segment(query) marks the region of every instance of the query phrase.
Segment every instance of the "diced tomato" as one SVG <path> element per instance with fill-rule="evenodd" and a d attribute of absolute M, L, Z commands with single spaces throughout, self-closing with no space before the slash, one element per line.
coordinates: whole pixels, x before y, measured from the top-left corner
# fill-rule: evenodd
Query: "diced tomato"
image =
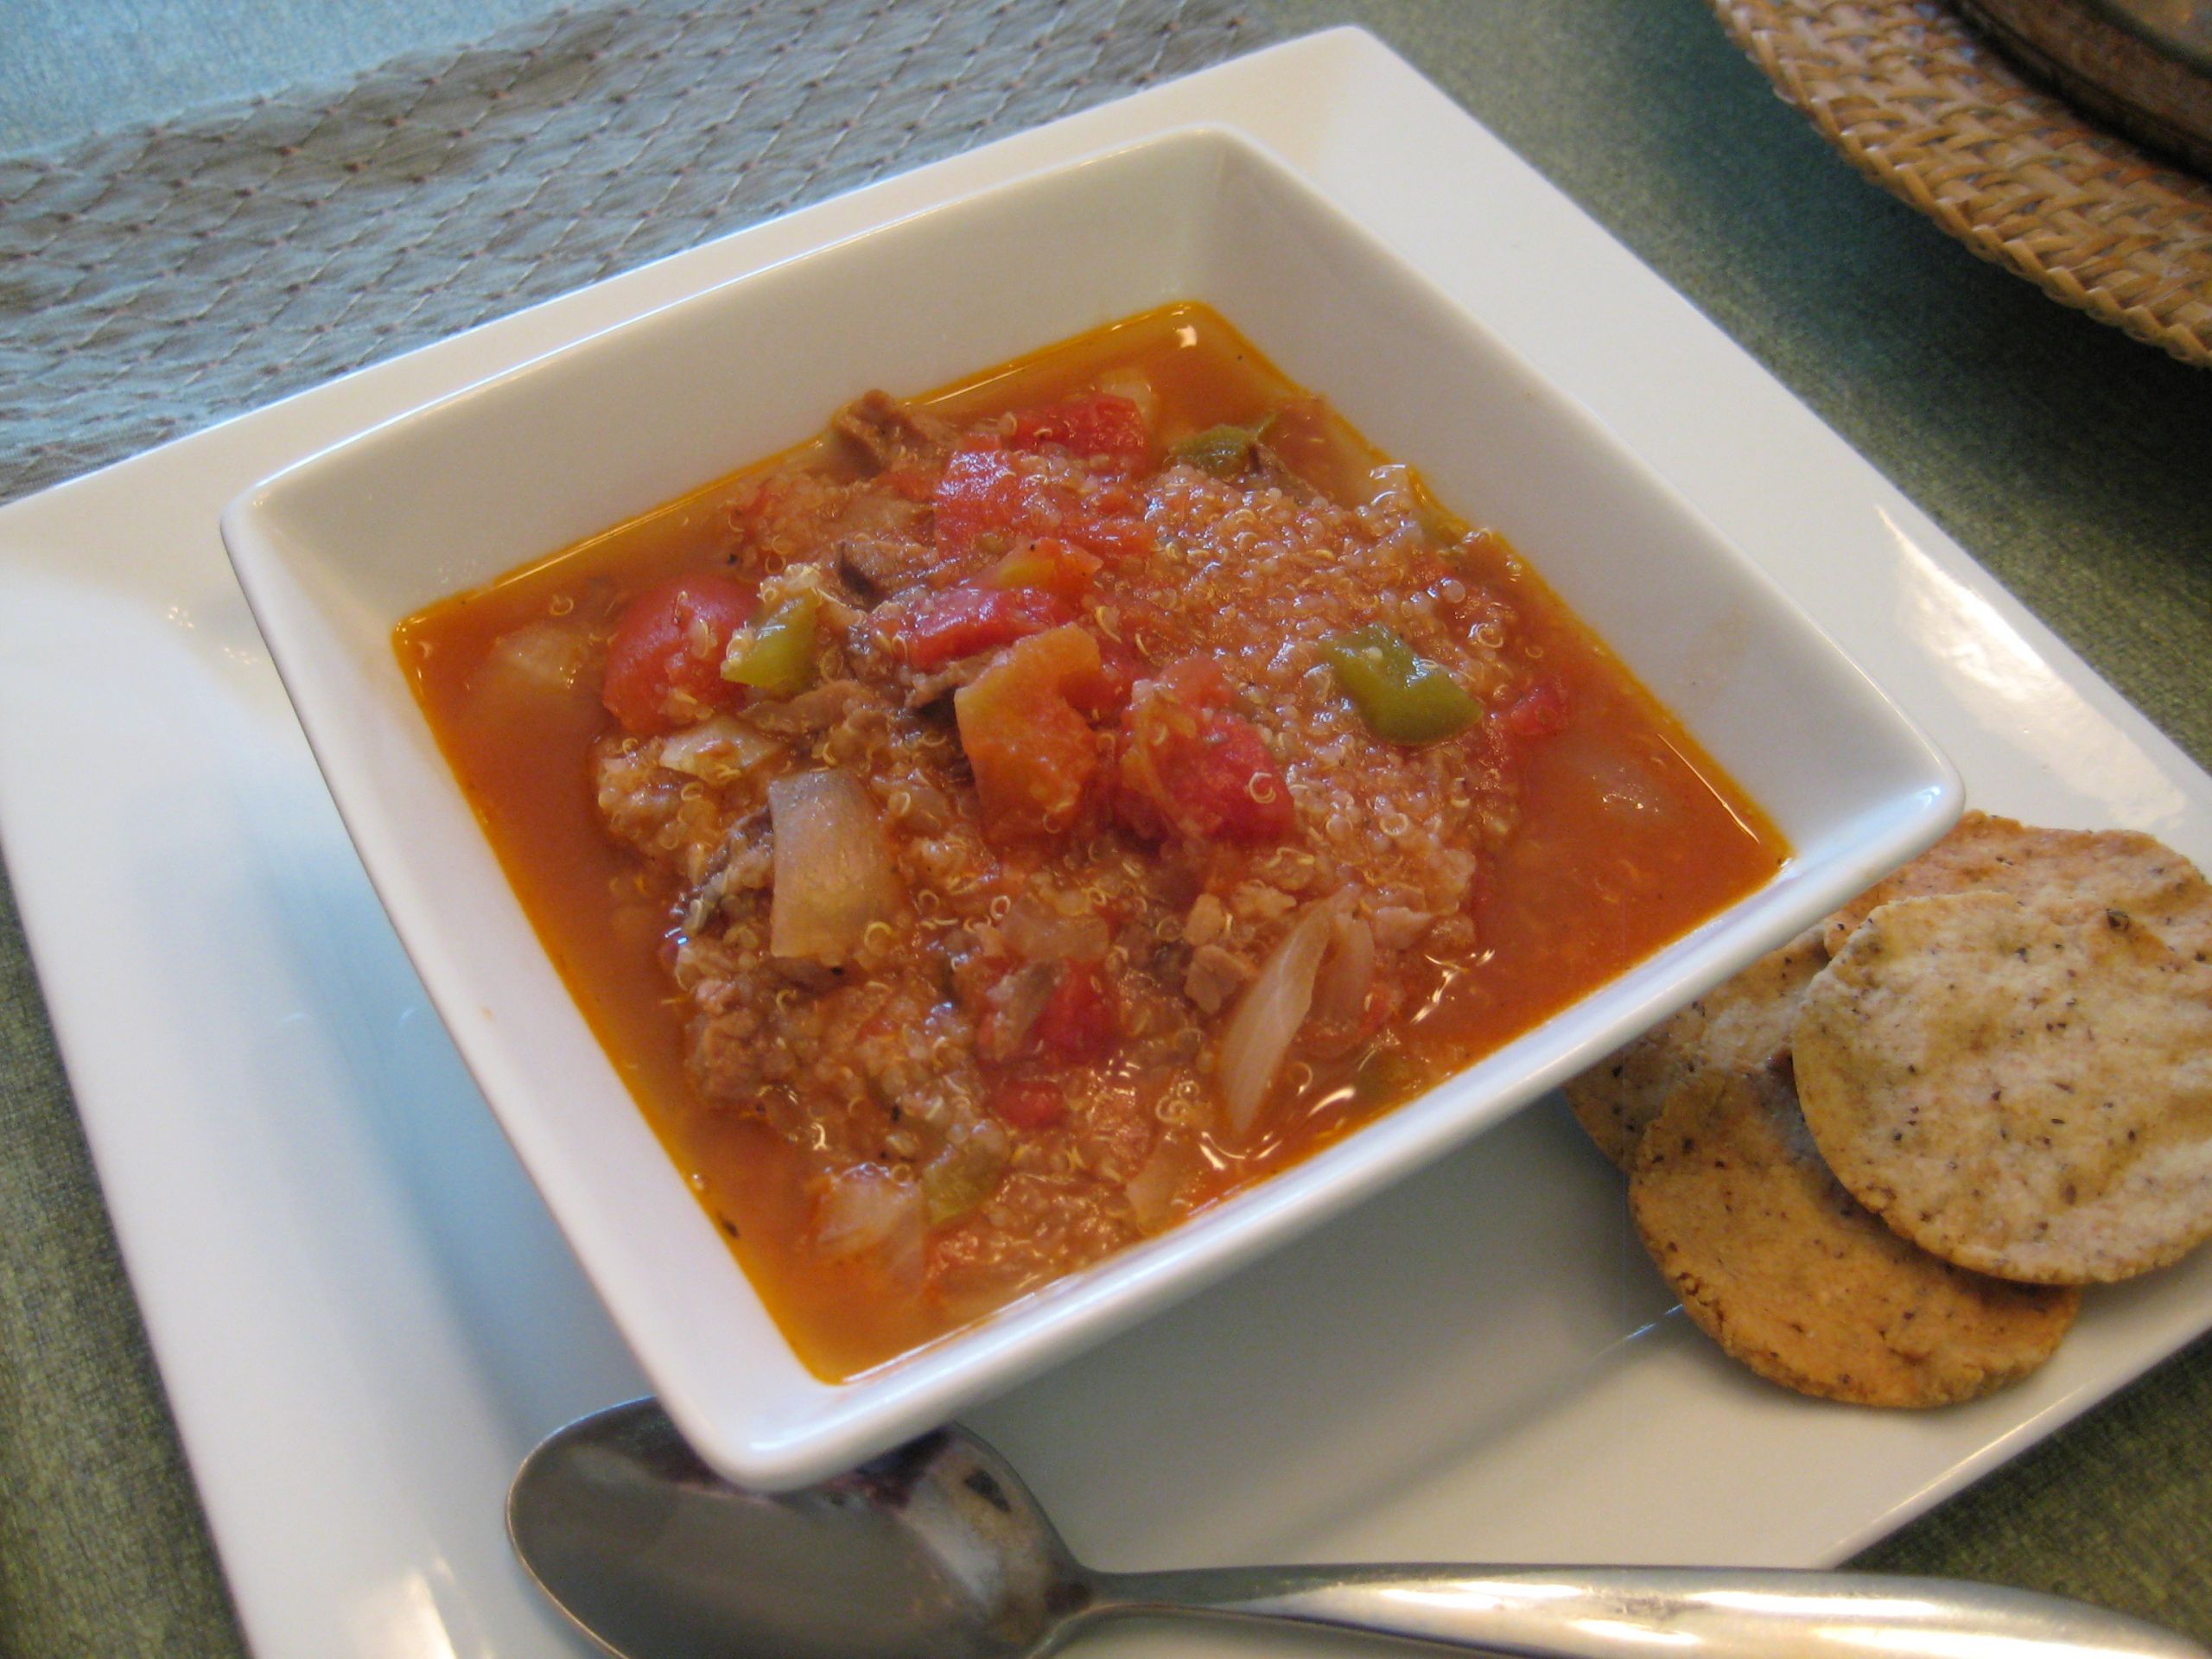
<path fill-rule="evenodd" d="M 1141 502 L 1120 487 L 1099 492 L 1088 501 L 1066 482 L 1023 471 L 1013 452 L 975 446 L 957 451 L 949 460 L 936 490 L 934 531 L 938 550 L 950 559 L 966 558 L 989 546 L 985 537 L 996 537 L 995 552 L 1011 552 L 1016 543 L 1027 538 L 1054 537 L 1105 559 L 1126 561 L 1148 556 L 1154 548 L 1150 527 L 1141 519 Z"/>
<path fill-rule="evenodd" d="M 678 576 L 646 590 L 632 599 L 619 618 L 607 650 L 601 699 L 629 733 L 643 735 L 665 734 L 695 723 L 716 709 L 735 706 L 743 700 L 746 689 L 721 679 L 720 670 L 730 637 L 751 619 L 758 601 L 753 584 L 709 572 Z"/>
<path fill-rule="evenodd" d="M 973 448 L 957 450 L 948 461 L 935 493 L 934 537 L 940 552 L 952 557 L 969 554 L 988 531 L 1007 535 L 1026 530 L 1033 515 L 1028 498 L 1033 490 L 1007 452 L 993 448 Z"/>
<path fill-rule="evenodd" d="M 1099 1058 L 1111 1045 L 1116 1030 L 1114 1010 L 1107 988 L 1095 967 L 1082 963 L 1069 963 L 1032 1029 L 1045 1049 L 1064 1059 L 1080 1061 Z"/>
<path fill-rule="evenodd" d="M 1128 563 L 1147 561 L 1156 552 L 1157 545 L 1153 528 L 1141 518 L 1116 513 L 1096 512 L 1091 516 L 1064 523 L 1062 534 L 1109 563 Z"/>
<path fill-rule="evenodd" d="M 1169 830 L 1193 839 L 1252 842 L 1277 838 L 1294 827 L 1295 805 L 1256 726 L 1234 710 L 1234 691 L 1217 664 L 1209 658 L 1185 658 L 1139 689 L 1125 723 L 1120 771 L 1123 793 L 1116 810 L 1130 829 L 1155 836 Z"/>
<path fill-rule="evenodd" d="M 1103 559 L 1118 563 L 1149 559 L 1157 550 L 1152 526 L 1145 521 L 1146 501 L 1141 493 L 1125 484 L 1111 483 L 1091 493 L 1080 512 L 1066 523 L 1061 533 Z"/>
<path fill-rule="evenodd" d="M 1084 629 L 1071 624 L 1020 639 L 1002 658 L 955 695 L 955 712 L 963 747 L 976 780 L 986 836 L 996 842 L 1065 833 L 1073 826 L 1099 760 L 1098 741 L 1089 723 L 1070 700 L 1069 687 L 1094 687 L 1103 672 L 1096 640 Z"/>
<path fill-rule="evenodd" d="M 1055 444 L 1085 461 L 1103 458 L 1118 472 L 1133 472 L 1143 467 L 1150 457 L 1151 440 L 1143 415 L 1133 401 L 1110 393 L 1093 393 L 1016 414 L 1008 447 L 1033 450 Z"/>
<path fill-rule="evenodd" d="M 1166 785 L 1166 809 L 1171 820 L 1200 838 L 1251 842 L 1277 838 L 1292 829 L 1295 813 L 1289 793 L 1255 726 L 1239 715 L 1217 709 L 1199 713 L 1196 739 L 1182 745 L 1171 761 L 1156 761 Z"/>
<path fill-rule="evenodd" d="M 1553 736 L 1566 728 L 1568 713 L 1567 700 L 1563 685 L 1554 678 L 1537 680 L 1507 707 L 1502 717 L 1506 732 L 1511 738 L 1522 741 Z"/>
<path fill-rule="evenodd" d="M 959 658 L 999 647 L 1071 621 L 1076 613 L 1069 604 L 1053 593 L 1036 588 L 995 588 L 964 585 L 929 594 L 914 603 L 899 629 L 910 665 L 926 673 Z"/>
<path fill-rule="evenodd" d="M 1144 667 L 1140 658 L 1126 647 L 1111 640 L 1100 641 L 1100 670 L 1094 678 L 1072 680 L 1064 690 L 1077 709 L 1092 720 L 1103 720 L 1117 715 L 1127 707 Z"/>
<path fill-rule="evenodd" d="M 1058 1084 L 1045 1078 L 1010 1077 L 1001 1081 L 989 1091 L 990 1106 L 995 1115 L 1014 1129 L 1030 1132 L 1043 1131 L 1058 1127 L 1068 1116 L 1065 1093 Z"/>

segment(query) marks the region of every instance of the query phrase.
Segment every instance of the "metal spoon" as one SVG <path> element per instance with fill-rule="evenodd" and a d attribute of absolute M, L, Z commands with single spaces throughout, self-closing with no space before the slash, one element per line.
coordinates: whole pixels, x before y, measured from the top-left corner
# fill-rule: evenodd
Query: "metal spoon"
<path fill-rule="evenodd" d="M 1248 1568 L 1134 1573 L 1098 1573 L 1078 1564 L 1007 1464 L 958 1429 L 937 1431 L 846 1475 L 790 1494 L 758 1494 L 724 1483 L 694 1456 L 650 1400 L 613 1408 L 558 1431 L 525 1459 L 509 1494 L 509 1535 L 527 1570 L 575 1623 L 620 1659 L 1023 1659 L 1051 1652 L 1083 1627 L 1107 1617 L 1181 1612 L 1338 1628 L 1537 1659 L 1650 1659 L 1656 1645 L 1677 1659 L 2212 1659 L 2196 1644 L 2156 1626 L 2069 1599 L 1961 1582 L 1838 1573 L 1422 1566 Z"/>

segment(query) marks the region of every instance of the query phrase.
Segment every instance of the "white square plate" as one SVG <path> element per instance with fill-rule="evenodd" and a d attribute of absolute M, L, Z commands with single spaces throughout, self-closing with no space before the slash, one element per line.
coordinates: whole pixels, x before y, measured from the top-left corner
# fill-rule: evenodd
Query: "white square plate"
<path fill-rule="evenodd" d="M 1858 891 L 1931 841 L 1958 812 L 1956 774 L 1744 555 L 1721 543 L 1619 444 L 1294 172 L 1226 129 L 1191 127 L 1030 175 L 701 293 L 340 443 L 243 493 L 223 516 L 224 539 L 355 844 L 450 1033 L 669 1411 L 704 1459 L 747 1484 L 791 1485 L 843 1470 L 1213 1280 L 1491 1125 Z M 1263 1185 L 900 1362 L 835 1387 L 810 1376 L 789 1351 L 543 956 L 400 672 L 391 631 L 423 606 L 561 550 L 817 431 L 833 408 L 876 384 L 918 392 L 1126 315 L 1203 299 L 1471 516 L 1501 531 L 1778 824 L 1795 855 L 1767 886 L 1456 1077 Z"/>
<path fill-rule="evenodd" d="M 1957 762 L 1974 804 L 2056 824 L 2130 824 L 2212 859 L 2212 783 L 1988 579 L 1956 545 L 1717 330 L 1442 95 L 1367 36 L 1342 31 L 1280 48 L 805 211 L 364 372 L 0 511 L 0 834 L 110 1207 L 249 1639 L 262 1659 L 583 1652 L 510 1561 L 499 1515 L 506 1480 L 534 1439 L 572 1415 L 639 1390 L 639 1376 L 461 1067 L 369 888 L 224 557 L 216 517 L 239 489 L 350 434 L 699 289 L 1035 169 L 1198 123 L 1235 127 L 1263 144 L 1433 280 L 1599 421 L 1819 621 Z M 1626 1232 L 1618 1181 L 1560 1110 L 1539 1105 L 1284 1250 L 969 1417 L 1019 1462 L 1079 1548 L 1108 1568 L 1289 1557 L 1831 1562 L 1923 1509 L 2212 1328 L 2212 1256 L 2094 1295 L 2055 1361 L 2021 1386 L 1938 1414 L 1885 1415 L 1797 1399 L 1741 1374 L 1684 1325 Z M 1097 1638 L 1100 1655 L 1249 1655 L 1281 1647 L 1234 1631 L 1130 1628 Z"/>

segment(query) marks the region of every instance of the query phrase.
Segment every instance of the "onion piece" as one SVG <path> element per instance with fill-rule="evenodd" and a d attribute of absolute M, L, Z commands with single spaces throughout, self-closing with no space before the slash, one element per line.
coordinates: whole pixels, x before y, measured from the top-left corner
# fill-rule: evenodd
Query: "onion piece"
<path fill-rule="evenodd" d="M 771 781 L 767 791 L 773 836 L 770 950 L 776 957 L 808 960 L 834 968 L 852 957 L 872 924 L 893 922 L 903 900 L 903 891 L 874 803 L 856 779 L 842 770 L 823 770 L 785 776 Z"/>
<path fill-rule="evenodd" d="M 1001 1065 L 1016 1057 L 1027 1044 L 1032 1029 L 1059 983 L 1061 974 L 1055 965 L 1048 962 L 1031 962 L 1004 976 L 985 995 L 986 1013 L 978 1032 L 978 1053 L 987 1062 Z"/>
<path fill-rule="evenodd" d="M 1159 1233 L 1180 1217 L 1189 1207 L 1183 1191 L 1205 1162 L 1195 1147 L 1174 1134 L 1164 1136 L 1139 1170 L 1125 1185 L 1124 1192 L 1137 1226 L 1147 1235 Z"/>
<path fill-rule="evenodd" d="M 1133 367 L 1110 371 L 1100 376 L 1095 383 L 1095 388 L 1099 392 L 1124 398 L 1136 406 L 1147 430 L 1157 427 L 1160 415 L 1160 395 L 1151 378 Z"/>
<path fill-rule="evenodd" d="M 542 691 L 564 690 L 575 685 L 588 664 L 596 645 L 582 622 L 542 619 L 504 633 L 495 639 L 486 659 L 486 671 L 531 683 Z"/>
<path fill-rule="evenodd" d="M 533 721 L 589 719 L 595 727 L 600 714 L 599 677 L 593 670 L 600 646 L 580 618 L 540 619 L 499 636 L 468 683 L 469 717 L 486 729 L 512 728 Z"/>
<path fill-rule="evenodd" d="M 1317 1022 L 1343 1033 L 1355 1030 L 1365 1020 L 1369 992 L 1374 982 L 1376 963 L 1376 942 L 1371 926 L 1355 914 L 1344 912 L 1336 918 L 1331 948 L 1316 983 L 1312 1014 Z"/>
<path fill-rule="evenodd" d="M 1238 1140 L 1247 1135 L 1310 1008 L 1316 976 L 1335 935 L 1337 919 L 1353 900 L 1347 889 L 1310 906 L 1270 953 L 1236 1007 L 1224 1034 L 1218 1054 L 1218 1081 L 1228 1110 L 1228 1129 Z"/>
<path fill-rule="evenodd" d="M 1056 905 L 1040 899 L 1033 892 L 1025 892 L 1015 902 L 1001 926 L 1007 941 L 1020 956 L 1034 962 L 1096 962 L 1103 958 L 1112 942 L 1111 929 L 1102 917 L 1086 911 L 1073 914 L 1064 913 Z"/>
<path fill-rule="evenodd" d="M 722 712 L 663 740 L 658 756 L 658 766 L 696 778 L 716 788 L 731 783 L 782 751 L 782 746 L 732 715 Z"/>
<path fill-rule="evenodd" d="M 923 1198 L 918 1185 L 876 1165 L 861 1164 L 830 1178 L 821 1189 L 815 1213 L 815 1243 L 823 1255 L 835 1257 L 876 1249 L 911 1224 L 919 1224 L 923 1216 Z"/>

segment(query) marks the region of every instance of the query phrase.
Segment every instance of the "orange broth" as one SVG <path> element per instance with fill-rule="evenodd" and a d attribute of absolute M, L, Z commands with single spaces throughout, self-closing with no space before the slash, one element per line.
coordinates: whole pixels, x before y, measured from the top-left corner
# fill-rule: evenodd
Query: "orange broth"
<path fill-rule="evenodd" d="M 673 572 L 739 556 L 732 505 L 749 482 L 779 467 L 842 465 L 827 438 L 702 487 L 688 497 L 406 620 L 394 644 L 432 728 L 550 955 L 643 1111 L 719 1226 L 796 1351 L 822 1377 L 846 1379 L 944 1336 L 980 1314 L 901 1292 L 864 1262 L 824 1255 L 809 1242 L 815 1191 L 806 1157 L 759 1117 L 705 1099 L 687 1068 L 685 1003 L 664 966 L 673 895 L 667 877 L 609 836 L 597 811 L 587 756 L 614 724 L 584 676 L 577 696 L 525 696 L 486 668 L 498 641 L 537 618 L 580 617 L 602 633 L 629 594 Z M 1789 851 L 1770 823 L 1496 535 L 1473 535 L 1422 496 L 1469 581 L 1509 594 L 1518 619 L 1515 651 L 1564 689 L 1573 719 L 1564 734 L 1532 747 L 1514 784 L 1518 823 L 1486 864 L 1469 905 L 1475 949 L 1412 964 L 1419 982 L 1388 1031 L 1350 1054 L 1309 1063 L 1277 1086 L 1258 1134 L 1237 1144 L 1216 1135 L 1178 1213 L 1188 1213 L 1298 1161 L 1524 1032 L 1771 878 Z M 953 422 L 1049 403 L 1133 369 L 1157 392 L 1159 440 L 1258 417 L 1306 397 L 1216 314 L 1186 303 L 1120 322 L 918 400 Z M 1328 495 L 1353 490 L 1376 454 L 1338 423 L 1300 467 Z"/>

